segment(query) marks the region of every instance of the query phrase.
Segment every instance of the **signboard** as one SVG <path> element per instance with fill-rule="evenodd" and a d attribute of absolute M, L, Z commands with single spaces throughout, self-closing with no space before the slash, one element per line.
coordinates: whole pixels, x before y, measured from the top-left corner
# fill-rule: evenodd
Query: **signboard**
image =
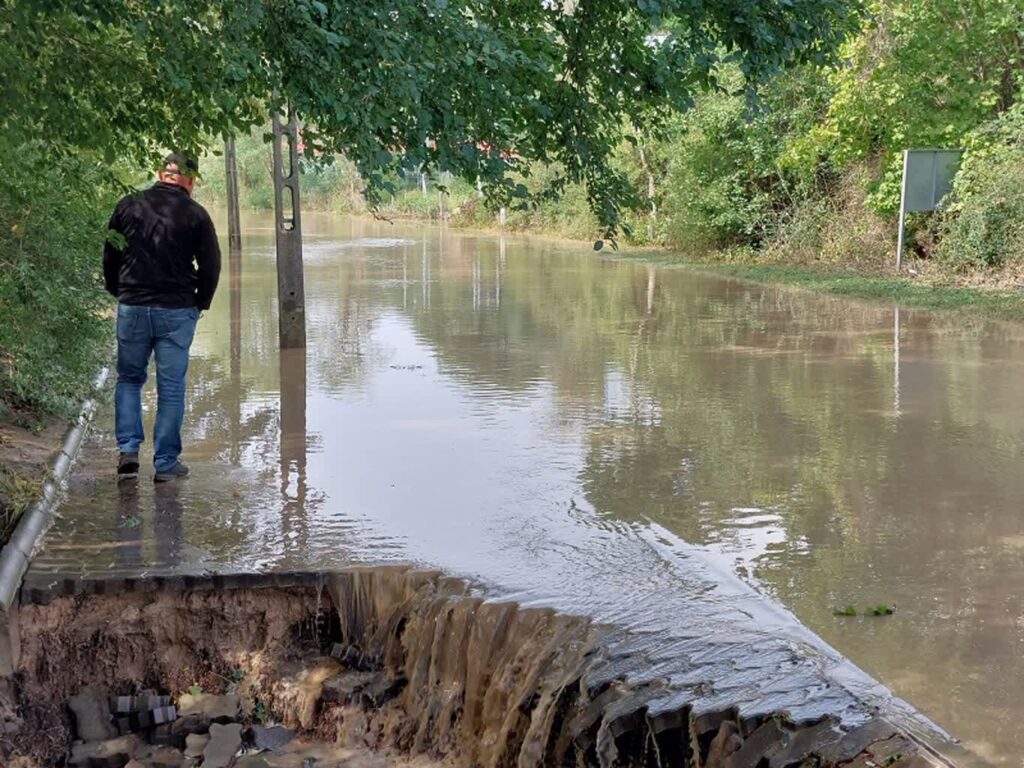
<path fill-rule="evenodd" d="M 939 207 L 942 200 L 952 190 L 953 180 L 959 168 L 962 153 L 961 149 L 911 149 L 904 152 L 904 162 L 899 229 L 897 261 L 897 270 L 901 269 L 905 231 L 905 215 L 909 212 L 934 211 Z"/>
<path fill-rule="evenodd" d="M 906 151 L 903 190 L 904 212 L 931 211 L 936 209 L 941 201 L 951 190 L 954 177 L 959 167 L 962 150 L 951 150 L 916 149 Z"/>

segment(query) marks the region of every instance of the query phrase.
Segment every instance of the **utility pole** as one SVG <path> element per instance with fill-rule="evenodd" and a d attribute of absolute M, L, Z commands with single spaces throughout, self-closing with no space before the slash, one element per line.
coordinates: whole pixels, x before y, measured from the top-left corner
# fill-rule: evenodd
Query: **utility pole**
<path fill-rule="evenodd" d="M 225 171 L 227 200 L 229 253 L 233 255 L 241 252 L 240 214 L 239 209 L 239 192 L 235 141 L 233 136 L 229 135 L 225 140 Z"/>
<path fill-rule="evenodd" d="M 281 349 L 302 348 L 306 346 L 304 284 L 302 255 L 297 126 L 294 114 L 290 115 L 286 125 L 282 127 L 280 115 L 275 112 L 272 117 L 275 203 L 275 212 L 279 313 L 279 337 Z M 285 166 L 281 143 L 287 141 L 287 165 Z"/>
<path fill-rule="evenodd" d="M 235 139 L 229 134 L 225 139 L 225 170 L 228 223 L 230 311 L 230 380 L 235 402 L 231 420 L 232 438 L 232 461 L 238 461 L 238 441 L 240 436 L 241 422 L 240 392 L 241 388 L 240 368 L 241 352 L 241 273 L 242 269 L 239 203 L 239 191 Z"/>

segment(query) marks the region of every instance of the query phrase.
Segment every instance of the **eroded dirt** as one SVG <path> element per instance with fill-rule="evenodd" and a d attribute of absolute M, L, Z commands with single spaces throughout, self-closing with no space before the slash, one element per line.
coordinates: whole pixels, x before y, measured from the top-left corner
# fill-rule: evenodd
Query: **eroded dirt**
<path fill-rule="evenodd" d="M 182 705 L 186 691 L 237 695 L 243 729 L 257 722 L 276 722 L 300 734 L 293 744 L 267 761 L 269 768 L 346 765 L 435 764 L 478 766 L 737 766 L 841 765 L 862 759 L 890 766 L 926 765 L 931 759 L 881 719 L 849 731 L 828 717 L 813 723 L 790 723 L 783 713 L 753 717 L 729 708 L 702 710 L 690 703 L 654 716 L 647 706 L 664 687 L 631 685 L 629 672 L 645 662 L 616 634 L 578 617 L 481 599 L 463 583 L 434 574 L 394 568 L 326 575 L 322 587 L 174 591 L 69 597 L 22 608 L 23 648 L 16 701 L 6 715 L 17 727 L 3 742 L 5 765 L 17 757 L 22 768 L 62 765 L 72 749 L 73 727 L 65 702 L 87 685 L 99 686 L 105 696 L 125 696 L 152 689 Z"/>

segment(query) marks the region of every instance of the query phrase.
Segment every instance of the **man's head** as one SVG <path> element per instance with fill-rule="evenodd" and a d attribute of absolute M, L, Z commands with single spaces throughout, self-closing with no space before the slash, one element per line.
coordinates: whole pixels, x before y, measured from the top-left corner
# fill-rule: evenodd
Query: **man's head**
<path fill-rule="evenodd" d="M 159 174 L 160 181 L 182 187 L 191 195 L 195 181 L 198 174 L 198 162 L 193 158 L 187 156 L 182 153 L 173 152 L 165 158 L 163 167 Z"/>

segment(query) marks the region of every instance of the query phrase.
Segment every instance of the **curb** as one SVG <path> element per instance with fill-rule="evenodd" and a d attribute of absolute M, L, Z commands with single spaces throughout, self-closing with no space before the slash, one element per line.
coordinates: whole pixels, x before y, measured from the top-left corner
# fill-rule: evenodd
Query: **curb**
<path fill-rule="evenodd" d="M 49 477 L 44 485 L 41 498 L 30 506 L 21 517 L 9 541 L 0 552 L 0 627 L 4 622 L 4 616 L 16 602 L 21 583 L 38 542 L 53 521 L 53 509 L 60 489 L 80 448 L 96 409 L 98 392 L 105 384 L 109 375 L 109 367 L 104 367 L 96 377 L 93 388 L 94 394 L 84 402 L 77 421 L 67 432 L 60 450 L 50 466 Z"/>

